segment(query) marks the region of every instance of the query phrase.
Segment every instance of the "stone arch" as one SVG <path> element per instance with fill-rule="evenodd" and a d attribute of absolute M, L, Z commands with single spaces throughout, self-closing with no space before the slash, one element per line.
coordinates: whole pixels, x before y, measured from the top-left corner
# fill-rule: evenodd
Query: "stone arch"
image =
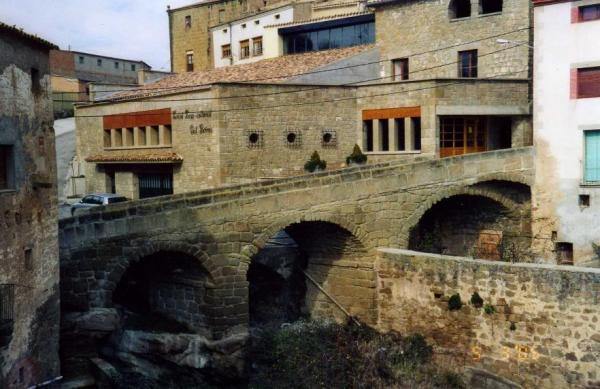
<path fill-rule="evenodd" d="M 300 255 L 298 264 L 304 269 L 299 272 L 293 271 L 287 274 L 299 274 L 305 289 L 305 309 L 313 317 L 324 317 L 345 320 L 345 314 L 338 304 L 344 307 L 351 315 L 356 316 L 369 323 L 376 323 L 376 287 L 374 267 L 375 258 L 371 247 L 366 246 L 364 237 L 360 238 L 354 234 L 359 230 L 345 217 L 316 215 L 311 217 L 286 218 L 270 225 L 253 242 L 252 251 L 246 247 L 246 251 L 252 257 L 248 272 L 249 282 L 253 269 L 264 264 L 262 256 L 267 248 L 267 241 L 280 231 L 285 230 L 297 244 Z M 320 290 L 321 286 L 334 298 L 332 299 Z M 252 296 L 252 283 L 248 294 Z M 276 261 L 271 263 L 280 263 L 277 256 Z M 296 268 L 293 264 L 289 269 Z M 253 301 L 249 301 L 251 308 Z"/>
<path fill-rule="evenodd" d="M 473 185 L 494 181 L 506 181 L 529 186 L 529 180 L 521 176 L 502 174 L 492 174 L 483 176 L 478 180 L 469 186 L 454 187 L 447 190 L 435 193 L 424 202 L 406 219 L 404 224 L 401 229 L 399 243 L 400 247 L 408 247 L 409 231 L 416 226 L 428 210 L 438 203 L 451 197 L 462 195 L 480 196 L 495 201 L 511 211 L 517 212 L 520 207 L 519 203 L 510 198 L 486 189 L 482 188 L 473 187 Z"/>
<path fill-rule="evenodd" d="M 117 263 L 109 271 L 108 276 L 104 286 L 105 300 L 100 306 L 108 306 L 112 300 L 112 294 L 124 274 L 131 265 L 138 262 L 142 259 L 162 252 L 180 253 L 194 258 L 198 260 L 199 264 L 208 274 L 208 279 L 207 288 L 213 287 L 215 281 L 214 270 L 210 265 L 209 258 L 207 254 L 202 250 L 188 243 L 172 241 L 150 240 L 145 240 L 132 247 L 123 249 L 123 254 L 117 259 Z"/>
<path fill-rule="evenodd" d="M 370 249 L 374 248 L 371 243 L 367 239 L 366 234 L 361 231 L 357 226 L 346 217 L 335 215 L 304 215 L 300 216 L 293 216 L 284 218 L 273 223 L 268 226 L 259 234 L 255 238 L 252 243 L 251 247 L 246 246 L 242 250 L 241 254 L 251 258 L 255 254 L 264 247 L 268 240 L 278 232 L 286 228 L 291 225 L 306 222 L 321 222 L 334 224 L 347 231 L 355 237 L 366 247 Z"/>

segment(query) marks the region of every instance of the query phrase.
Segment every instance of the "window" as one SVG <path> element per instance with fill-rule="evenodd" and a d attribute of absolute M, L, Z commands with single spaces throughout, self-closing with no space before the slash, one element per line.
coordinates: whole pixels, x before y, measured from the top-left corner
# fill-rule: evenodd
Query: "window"
<path fill-rule="evenodd" d="M 15 290 L 15 285 L 11 284 L 0 284 L 0 349 L 8 346 L 11 341 L 14 323 L 14 312 Z"/>
<path fill-rule="evenodd" d="M 244 59 L 249 57 L 250 55 L 250 53 L 249 40 L 243 40 L 245 41 L 240 41 L 240 59 Z"/>
<path fill-rule="evenodd" d="M 40 79 L 39 70 L 36 68 L 32 68 L 30 69 L 31 81 L 31 90 L 33 93 L 37 93 L 41 90 Z"/>
<path fill-rule="evenodd" d="M 131 71 L 136 71 L 136 65 L 135 64 L 131 64 Z"/>
<path fill-rule="evenodd" d="M 559 265 L 573 265 L 573 243 L 569 242 L 555 242 L 555 248 L 556 260 Z"/>
<path fill-rule="evenodd" d="M 480 0 L 479 7 L 479 13 L 481 14 L 485 14 L 498 13 L 502 12 L 502 7 L 503 5 L 502 0 Z"/>
<path fill-rule="evenodd" d="M 364 22 L 362 23 L 304 31 L 295 32 L 283 34 L 284 50 L 286 54 L 302 53 L 309 51 L 315 51 L 347 47 L 358 45 L 369 44 L 375 42 L 375 26 L 374 22 Z"/>
<path fill-rule="evenodd" d="M 577 69 L 577 98 L 583 98 L 600 97 L 600 67 L 592 67 L 590 68 L 583 68 Z"/>
<path fill-rule="evenodd" d="M 97 59 L 97 66 L 102 66 L 102 59 Z"/>
<path fill-rule="evenodd" d="M 409 62 L 408 58 L 402 58 L 400 59 L 396 59 L 392 60 L 392 81 L 409 80 Z"/>
<path fill-rule="evenodd" d="M 119 68 L 119 62 L 114 62 L 114 66 L 116 70 L 117 69 Z"/>
<path fill-rule="evenodd" d="M 222 46 L 222 58 L 231 58 L 231 45 L 229 44 L 227 44 Z"/>
<path fill-rule="evenodd" d="M 462 51 L 458 52 L 458 77 L 469 78 L 477 78 L 477 50 L 469 50 L 467 51 Z"/>
<path fill-rule="evenodd" d="M 578 204 L 581 208 L 585 208 L 590 206 L 590 195 L 588 194 L 580 194 L 578 197 Z"/>
<path fill-rule="evenodd" d="M 24 251 L 24 260 L 25 270 L 29 270 L 27 271 L 33 270 L 33 252 L 32 248 L 25 248 Z"/>
<path fill-rule="evenodd" d="M 246 137 L 246 144 L 248 148 L 255 149 L 262 148 L 263 146 L 263 131 L 261 130 L 247 130 L 245 131 Z"/>
<path fill-rule="evenodd" d="M 470 17 L 471 15 L 471 5 L 470 0 L 451 0 L 449 6 L 449 18 L 454 19 Z"/>
<path fill-rule="evenodd" d="M 85 60 L 83 56 L 79 56 L 79 64 L 84 64 L 84 60 Z"/>
<path fill-rule="evenodd" d="M 221 23 L 224 21 L 225 15 L 225 11 L 224 9 L 220 9 L 218 12 L 218 22 Z"/>
<path fill-rule="evenodd" d="M 257 37 L 252 39 L 253 51 L 252 55 L 255 56 L 259 56 L 263 54 L 263 50 L 262 37 Z"/>
<path fill-rule="evenodd" d="M 0 190 L 14 189 L 13 188 L 13 147 L 10 145 L 0 145 Z"/>
<path fill-rule="evenodd" d="M 254 23 L 255 25 L 259 25 L 260 24 L 260 20 L 255 20 Z"/>
<path fill-rule="evenodd" d="M 276 14 L 275 17 L 275 19 L 280 19 L 280 14 Z"/>
<path fill-rule="evenodd" d="M 590 130 L 588 131 L 584 131 L 585 150 L 584 173 L 584 181 L 587 183 L 596 183 L 600 182 L 600 130 Z"/>
<path fill-rule="evenodd" d="M 245 24 L 241 24 L 241 28 L 244 29 L 246 28 L 246 24 L 244 23 Z"/>
<path fill-rule="evenodd" d="M 193 52 L 188 52 L 186 55 L 186 62 L 187 68 L 186 66 L 187 72 L 193 72 L 194 68 L 193 56 Z"/>
<path fill-rule="evenodd" d="M 149 143 L 147 144 L 154 146 L 159 145 L 159 126 L 152 126 L 150 127 L 149 138 Z"/>
<path fill-rule="evenodd" d="M 579 7 L 578 12 L 579 17 L 579 21 L 586 22 L 584 21 L 600 20 L 600 4 L 596 4 L 592 5 Z"/>
<path fill-rule="evenodd" d="M 186 15 L 185 18 L 185 27 L 186 29 L 191 27 L 191 15 Z"/>
<path fill-rule="evenodd" d="M 373 145 L 373 120 L 365 120 L 363 123 L 363 149 L 367 151 L 372 151 L 374 150 Z"/>

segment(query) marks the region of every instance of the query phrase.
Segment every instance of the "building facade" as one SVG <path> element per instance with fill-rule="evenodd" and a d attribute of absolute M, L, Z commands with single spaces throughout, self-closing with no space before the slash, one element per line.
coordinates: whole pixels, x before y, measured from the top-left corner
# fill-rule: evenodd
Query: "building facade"
<path fill-rule="evenodd" d="M 595 227 L 600 216 L 599 202 L 600 164 L 600 46 L 589 39 L 600 34 L 600 1 L 535 1 L 535 37 L 534 128 L 536 152 L 536 180 L 533 193 L 534 217 L 534 232 L 539 236 L 537 248 L 540 256 L 554 256 L 557 262 L 600 266 L 599 253 L 600 235 Z"/>
<path fill-rule="evenodd" d="M 318 2 L 310 0 L 305 1 L 279 0 L 270 1 L 264 0 L 217 0 L 200 2 L 179 8 L 168 9 L 171 57 L 171 68 L 173 72 L 178 73 L 207 70 L 211 68 L 252 62 L 286 53 L 279 28 L 285 26 L 290 27 L 290 23 L 301 24 L 353 16 L 365 11 L 364 2 L 327 0 Z M 344 47 L 342 44 L 328 48 Z"/>
<path fill-rule="evenodd" d="M 382 0 L 367 3 L 375 12 L 376 43 L 381 55 L 380 68 L 381 82 L 391 84 L 378 94 L 367 88 L 360 89 L 372 97 L 361 104 L 363 124 L 362 146 L 367 152 L 383 156 L 416 150 L 444 157 L 531 144 L 530 95 L 528 88 L 531 73 L 530 60 L 530 4 L 527 0 L 483 1 L 455 0 L 440 2 L 402 2 L 391 0 Z M 405 118 L 416 118 L 419 111 L 422 116 L 421 122 Z M 420 137 L 421 143 L 414 143 Z"/>
<path fill-rule="evenodd" d="M 104 56 L 82 52 L 59 50 L 52 50 L 50 54 L 50 63 L 54 110 L 56 116 L 72 115 L 74 103 L 90 101 L 90 84 L 114 86 L 118 87 L 138 86 L 138 73 L 151 71 L 151 67 L 144 62 Z"/>
<path fill-rule="evenodd" d="M 59 377 L 58 341 L 59 337 L 59 263 L 58 259 L 56 170 L 49 62 L 49 51 L 57 46 L 15 28 L 0 23 L 0 213 L 2 217 L 0 227 L 0 387 L 27 388 Z"/>

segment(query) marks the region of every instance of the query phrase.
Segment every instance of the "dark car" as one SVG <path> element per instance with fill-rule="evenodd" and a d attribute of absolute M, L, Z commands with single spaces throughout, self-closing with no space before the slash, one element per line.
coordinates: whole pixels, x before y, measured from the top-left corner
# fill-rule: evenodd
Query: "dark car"
<path fill-rule="evenodd" d="M 121 202 L 128 201 L 128 199 L 121 195 L 109 193 L 93 193 L 85 196 L 78 202 L 71 205 L 71 215 L 75 216 L 76 211 L 80 209 L 86 209 L 98 206 L 112 204 Z"/>

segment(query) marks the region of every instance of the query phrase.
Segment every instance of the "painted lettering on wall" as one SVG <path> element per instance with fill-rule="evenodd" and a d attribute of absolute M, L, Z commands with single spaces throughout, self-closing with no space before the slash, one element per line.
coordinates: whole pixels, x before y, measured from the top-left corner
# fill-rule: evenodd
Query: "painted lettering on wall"
<path fill-rule="evenodd" d="M 186 112 L 181 112 L 173 111 L 172 116 L 173 120 L 188 120 L 204 118 L 211 117 L 212 115 L 212 111 L 208 111 Z"/>
<path fill-rule="evenodd" d="M 212 128 L 204 125 L 205 124 L 192 124 L 189 126 L 190 132 L 190 134 L 194 135 L 212 133 Z"/>

